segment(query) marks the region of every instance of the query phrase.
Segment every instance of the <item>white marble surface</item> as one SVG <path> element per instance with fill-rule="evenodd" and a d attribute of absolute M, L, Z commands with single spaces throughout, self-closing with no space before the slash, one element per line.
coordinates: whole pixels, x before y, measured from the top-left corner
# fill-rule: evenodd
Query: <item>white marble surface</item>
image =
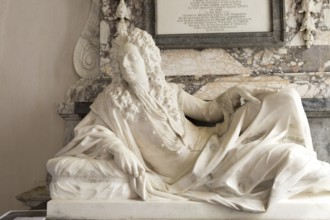
<path fill-rule="evenodd" d="M 319 196 L 313 196 L 306 194 L 306 195 L 290 199 L 279 203 L 263 214 L 244 213 L 232 210 L 223 206 L 209 204 L 196 202 L 181 202 L 175 201 L 169 202 L 153 201 L 106 201 L 69 201 L 53 200 L 48 203 L 47 214 L 47 219 L 89 219 L 100 220 L 105 218 L 109 220 L 118 219 L 160 219 L 164 220 L 185 219 L 209 219 L 226 220 L 230 219 L 249 220 L 330 220 L 330 194 Z"/>

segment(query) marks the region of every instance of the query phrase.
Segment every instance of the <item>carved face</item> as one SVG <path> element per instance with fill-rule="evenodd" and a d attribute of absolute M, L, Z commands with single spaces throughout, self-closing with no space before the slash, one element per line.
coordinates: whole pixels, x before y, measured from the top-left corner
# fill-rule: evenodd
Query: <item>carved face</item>
<path fill-rule="evenodd" d="M 137 47 L 130 43 L 127 43 L 121 47 L 119 51 L 119 59 L 120 67 L 123 79 L 130 85 L 133 85 L 139 83 L 148 82 L 148 78 L 145 67 L 144 61 Z"/>

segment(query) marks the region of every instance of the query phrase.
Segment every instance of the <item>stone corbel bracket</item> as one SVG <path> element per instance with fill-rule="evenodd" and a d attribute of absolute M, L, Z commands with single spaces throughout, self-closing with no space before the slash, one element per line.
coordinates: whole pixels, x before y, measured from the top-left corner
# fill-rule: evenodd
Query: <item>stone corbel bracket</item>
<path fill-rule="evenodd" d="M 98 77 L 100 72 L 99 69 L 100 64 L 99 51 L 100 47 L 99 30 L 99 20 L 100 0 L 93 0 L 89 16 L 84 28 L 78 41 L 75 47 L 73 59 L 74 66 L 75 70 L 80 77 L 85 78 L 94 78 Z"/>
<path fill-rule="evenodd" d="M 303 39 L 305 42 L 306 47 L 309 48 L 314 44 L 314 37 L 313 35 L 316 29 L 315 24 L 314 17 L 313 19 L 313 14 L 316 13 L 314 2 L 313 0 L 302 0 L 301 7 L 301 9 L 297 12 L 302 13 L 304 13 L 304 16 L 301 27 L 300 26 L 300 31 L 304 31 L 303 38 Z"/>

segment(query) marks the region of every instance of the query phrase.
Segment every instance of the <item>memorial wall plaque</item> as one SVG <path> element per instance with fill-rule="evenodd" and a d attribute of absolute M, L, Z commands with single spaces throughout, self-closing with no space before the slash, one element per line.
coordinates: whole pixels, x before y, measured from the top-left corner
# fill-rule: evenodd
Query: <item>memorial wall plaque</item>
<path fill-rule="evenodd" d="M 150 33 L 154 35 L 156 42 L 160 48 L 204 48 L 227 47 L 242 47 L 265 46 L 281 46 L 284 42 L 284 21 L 283 17 L 284 11 L 284 4 L 283 0 L 150 0 L 145 3 L 146 8 L 146 12 L 149 16 L 146 23 L 147 29 Z"/>

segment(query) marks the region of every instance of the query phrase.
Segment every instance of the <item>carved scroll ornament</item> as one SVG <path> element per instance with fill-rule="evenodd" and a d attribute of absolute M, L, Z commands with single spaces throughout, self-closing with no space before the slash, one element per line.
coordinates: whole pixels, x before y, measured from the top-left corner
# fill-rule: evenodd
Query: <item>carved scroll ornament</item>
<path fill-rule="evenodd" d="M 100 63 L 99 54 L 100 41 L 99 36 L 99 9 L 100 5 L 99 0 L 93 0 L 91 10 L 87 21 L 79 39 L 76 45 L 74 52 L 73 63 L 74 61 L 74 67 L 78 75 L 83 78 L 96 78 L 99 74 L 99 61 Z"/>

